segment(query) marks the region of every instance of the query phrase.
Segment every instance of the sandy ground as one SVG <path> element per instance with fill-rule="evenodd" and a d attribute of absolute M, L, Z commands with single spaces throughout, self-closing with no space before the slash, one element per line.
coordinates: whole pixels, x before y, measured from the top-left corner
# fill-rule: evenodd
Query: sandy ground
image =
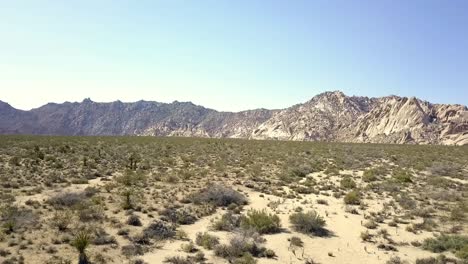
<path fill-rule="evenodd" d="M 398 256 L 402 259 L 414 262 L 416 259 L 436 255 L 412 246 L 397 246 L 398 252 L 383 251 L 377 248 L 377 243 L 363 242 L 360 237 L 361 232 L 368 230 L 361 224 L 366 221 L 364 214 L 360 209 L 358 215 L 345 212 L 345 205 L 342 199 L 337 199 L 331 196 L 311 194 L 303 195 L 301 199 L 285 199 L 253 191 L 244 187 L 239 187 L 249 197 L 249 204 L 244 209 L 265 209 L 272 211 L 268 204 L 273 201 L 279 201 L 279 206 L 273 211 L 279 215 L 284 231 L 278 234 L 264 236 L 266 240 L 265 246 L 276 253 L 277 259 L 270 259 L 260 258 L 257 262 L 261 264 L 276 263 L 304 263 L 307 258 L 319 263 L 348 263 L 352 264 L 371 263 L 384 263 L 393 256 Z M 314 237 L 295 232 L 290 227 L 289 217 L 299 205 L 305 211 L 313 209 L 326 219 L 326 227 L 334 235 L 327 237 Z M 225 213 L 225 209 L 219 209 L 216 213 L 210 216 L 202 218 L 192 225 L 183 225 L 179 229 L 185 231 L 190 240 L 194 241 L 198 232 L 208 232 L 219 237 L 222 243 L 227 243 L 233 233 L 214 231 L 210 230 L 211 221 Z M 164 263 L 165 258 L 173 256 L 184 256 L 188 255 L 181 250 L 181 246 L 189 242 L 175 240 L 166 242 L 159 248 L 154 249 L 141 257 L 146 262 L 152 264 Z M 23 204 L 29 200 L 44 201 L 58 192 L 77 191 L 83 190 L 87 187 L 105 184 L 100 178 L 91 180 L 86 184 L 75 184 L 59 190 L 48 190 L 38 194 L 26 196 L 17 196 L 16 203 Z M 421 232 L 417 234 L 407 232 L 404 224 L 397 227 L 391 227 L 384 223 L 379 225 L 379 228 L 385 228 L 396 243 L 409 243 L 413 241 L 421 241 L 428 237 L 432 237 L 432 233 L 426 232 Z M 366 212 L 376 212 L 382 210 L 384 199 L 372 199 L 364 201 L 368 206 Z M 300 249 L 296 250 L 295 254 L 290 250 L 288 238 L 294 236 L 300 237 L 304 243 L 304 250 Z M 228 263 L 226 260 L 215 256 L 212 250 L 211 251 L 198 247 L 205 254 L 208 263 Z M 110 234 L 116 237 L 120 245 L 129 244 L 126 240 L 111 231 Z M 363 172 L 342 171 L 341 174 L 360 176 Z M 308 175 L 319 181 L 326 175 L 320 173 Z M 340 177 L 335 175 L 327 180 L 338 184 Z M 327 205 L 317 204 L 317 199 L 327 200 Z M 125 221 L 126 215 L 116 215 L 121 221 Z M 145 226 L 152 220 L 142 217 Z M 127 260 L 114 260 L 114 263 L 125 262 Z M 31 259 L 26 263 L 39 263 Z M 371 229 L 371 233 L 376 231 Z"/>
<path fill-rule="evenodd" d="M 264 236 L 267 241 L 265 246 L 275 251 L 277 258 L 273 259 L 260 258 L 258 263 L 262 264 L 275 263 L 303 263 L 308 258 L 320 263 L 348 263 L 352 264 L 371 263 L 384 263 L 394 255 L 413 262 L 418 258 L 433 256 L 435 254 L 410 246 L 398 246 L 398 252 L 389 252 L 378 249 L 376 244 L 362 242 L 360 236 L 361 232 L 367 229 L 360 224 L 365 221 L 363 214 L 358 215 L 346 213 L 342 199 L 338 199 L 321 195 L 306 195 L 303 200 L 291 199 L 283 199 L 270 195 L 265 195 L 245 189 L 244 191 L 248 194 L 250 203 L 245 209 L 266 209 L 272 211 L 268 206 L 269 201 L 283 200 L 275 211 L 280 217 L 284 231 L 278 234 Z M 311 209 L 315 210 L 326 219 L 328 229 L 334 234 L 330 237 L 317 237 L 309 236 L 292 231 L 290 227 L 289 216 L 297 206 L 303 207 L 305 211 Z M 209 231 L 210 221 L 224 212 L 220 209 L 216 214 L 202 219 L 192 225 L 181 226 L 181 229 L 187 232 L 189 238 L 194 241 L 197 232 L 208 232 L 221 238 L 221 241 L 228 241 L 232 233 Z M 166 257 L 178 255 L 183 256 L 188 255 L 179 249 L 184 242 L 174 241 L 165 244 L 162 249 L 158 249 L 143 256 L 143 259 L 149 263 L 162 263 Z M 385 224 L 380 225 L 386 229 L 395 242 L 409 242 L 417 240 L 421 241 L 425 238 L 433 236 L 428 231 L 416 234 L 405 231 L 404 225 L 397 227 L 390 227 Z M 295 255 L 289 249 L 288 239 L 292 236 L 298 236 L 304 241 L 304 253 L 302 257 L 302 250 L 297 250 Z M 215 257 L 212 251 L 204 251 L 209 263 L 229 263 L 225 260 Z M 383 207 L 380 202 L 366 201 L 369 205 L 368 211 L 378 211 Z M 315 203 L 318 198 L 327 200 L 328 205 L 322 205 Z M 304 199 L 310 202 L 303 205 Z"/>

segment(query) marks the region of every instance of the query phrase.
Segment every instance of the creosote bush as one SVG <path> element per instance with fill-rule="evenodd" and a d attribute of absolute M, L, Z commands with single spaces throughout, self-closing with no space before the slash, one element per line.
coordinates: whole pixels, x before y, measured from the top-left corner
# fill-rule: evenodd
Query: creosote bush
<path fill-rule="evenodd" d="M 360 205 L 361 201 L 360 195 L 358 191 L 354 190 L 345 195 L 344 200 L 345 204 L 352 205 Z"/>
<path fill-rule="evenodd" d="M 439 253 L 447 251 L 451 251 L 461 258 L 466 258 L 468 255 L 468 237 L 460 235 L 442 235 L 437 237 L 425 239 L 422 245 L 422 249 L 428 250 L 432 252 Z"/>
<path fill-rule="evenodd" d="M 324 219 L 315 211 L 309 211 L 305 213 L 303 212 L 298 212 L 290 215 L 290 221 L 292 225 L 293 229 L 299 232 L 307 234 L 312 234 L 318 236 L 325 236 L 329 233 L 324 227 L 326 223 Z"/>
<path fill-rule="evenodd" d="M 246 216 L 241 219 L 241 226 L 247 229 L 252 228 L 261 234 L 269 234 L 276 233 L 280 232 L 281 226 L 280 218 L 275 214 L 269 213 L 265 210 L 249 210 Z"/>
<path fill-rule="evenodd" d="M 350 177 L 349 176 L 344 176 L 340 182 L 340 186 L 345 189 L 351 189 L 356 188 L 356 184 L 354 180 Z"/>

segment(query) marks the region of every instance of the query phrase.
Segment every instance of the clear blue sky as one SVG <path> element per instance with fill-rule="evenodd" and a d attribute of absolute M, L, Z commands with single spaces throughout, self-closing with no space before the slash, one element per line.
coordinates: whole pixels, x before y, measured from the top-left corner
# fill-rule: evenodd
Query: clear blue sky
<path fill-rule="evenodd" d="M 270 108 L 281 108 L 305 101 L 322 91 L 341 90 L 349 95 L 381 96 L 393 94 L 404 96 L 416 96 L 432 102 L 468 104 L 468 0 L 387 0 L 349 1 L 322 0 L 316 1 L 237 0 L 233 1 L 211 0 L 121 1 L 117 0 L 37 1 L 16 0 L 0 2 L 0 99 L 22 110 L 37 107 L 47 102 L 80 101 L 87 96 L 96 101 L 135 101 L 140 99 L 170 102 L 174 100 L 189 101 L 220 110 L 238 110 L 261 107 Z"/>

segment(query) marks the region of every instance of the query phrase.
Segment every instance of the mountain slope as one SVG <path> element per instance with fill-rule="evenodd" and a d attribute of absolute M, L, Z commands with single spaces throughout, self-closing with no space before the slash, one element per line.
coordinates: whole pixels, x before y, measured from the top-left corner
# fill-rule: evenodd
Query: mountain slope
<path fill-rule="evenodd" d="M 186 136 L 292 140 L 388 143 L 404 143 L 464 145 L 468 144 L 468 111 L 466 106 L 458 105 L 434 104 L 414 98 L 392 96 L 377 98 L 347 96 L 340 91 L 322 93 L 303 103 L 279 110 L 258 109 L 239 112 L 220 112 L 187 102 L 164 103 L 143 101 L 132 103 L 125 103 L 118 101 L 110 103 L 97 103 L 87 99 L 80 103 L 48 104 L 29 111 L 18 110 L 5 103 L 0 101 L 0 134 L 116 135 Z"/>

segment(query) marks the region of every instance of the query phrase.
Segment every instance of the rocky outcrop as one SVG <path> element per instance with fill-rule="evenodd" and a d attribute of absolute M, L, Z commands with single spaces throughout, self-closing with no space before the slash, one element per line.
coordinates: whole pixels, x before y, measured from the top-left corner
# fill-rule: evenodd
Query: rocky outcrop
<path fill-rule="evenodd" d="M 39 108 L 28 111 L 17 110 L 6 103 L 0 101 L 0 134 L 82 135 L 127 135 L 207 137 L 224 138 L 273 139 L 284 140 L 392 143 L 405 144 L 429 144 L 468 145 L 468 111 L 466 106 L 458 105 L 434 104 L 414 98 L 392 96 L 377 98 L 347 96 L 340 91 L 322 93 L 302 104 L 279 110 L 258 109 L 239 112 L 220 112 L 187 102 L 164 103 L 143 101 L 132 103 L 125 103 L 118 101 L 110 103 L 97 103 L 87 99 L 80 103 L 47 104 Z"/>

